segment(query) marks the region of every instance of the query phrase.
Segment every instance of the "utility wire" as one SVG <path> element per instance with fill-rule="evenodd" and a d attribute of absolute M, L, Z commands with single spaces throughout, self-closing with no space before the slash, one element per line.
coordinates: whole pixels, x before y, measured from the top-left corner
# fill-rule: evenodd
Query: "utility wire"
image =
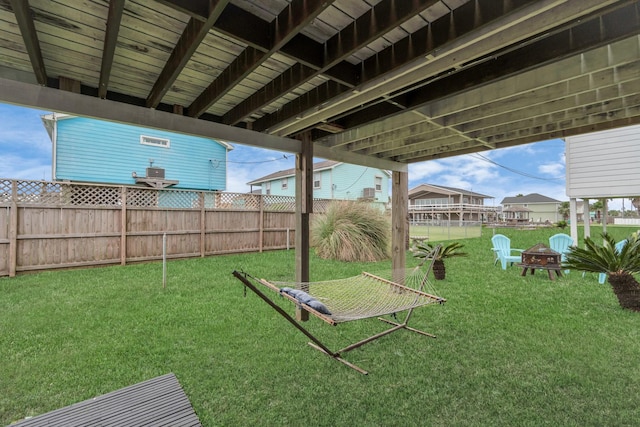
<path fill-rule="evenodd" d="M 530 178 L 535 179 L 546 181 L 561 181 L 561 178 L 549 178 L 537 176 L 532 174 L 508 167 L 498 163 L 478 153 L 472 153 L 471 156 L 490 163 L 509 171 L 516 174 Z"/>
<path fill-rule="evenodd" d="M 241 164 L 257 164 L 266 163 L 283 160 L 289 159 L 289 156 L 283 154 L 282 158 L 278 158 L 274 159 L 259 161 L 232 161 L 226 160 L 226 163 Z"/>

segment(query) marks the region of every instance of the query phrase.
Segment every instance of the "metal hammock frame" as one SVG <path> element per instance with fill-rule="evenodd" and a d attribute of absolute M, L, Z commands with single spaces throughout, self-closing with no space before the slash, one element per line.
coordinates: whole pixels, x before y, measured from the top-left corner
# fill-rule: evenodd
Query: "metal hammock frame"
<path fill-rule="evenodd" d="M 437 246 L 428 260 L 428 266 L 420 282 L 418 290 L 365 272 L 361 274 L 372 282 L 386 288 L 392 292 L 412 296 L 414 303 L 407 303 L 405 297 L 401 306 L 391 310 L 387 307 L 380 312 L 365 314 L 359 317 L 347 318 L 324 314 L 309 306 L 299 301 L 294 297 L 282 292 L 279 287 L 264 279 L 258 279 L 243 272 L 234 271 L 233 275 L 306 336 L 310 339 L 309 345 L 351 368 L 366 375 L 367 371 L 352 363 L 342 358 L 342 354 L 357 348 L 365 344 L 399 330 L 403 329 L 436 339 L 435 335 L 407 326 L 415 308 L 434 302 L 442 304 L 447 301 L 440 297 L 424 292 L 424 288 L 428 280 L 428 276 L 432 270 L 434 261 L 441 248 Z M 403 322 L 391 320 L 386 318 L 378 317 L 379 320 L 392 325 L 390 328 L 336 351 L 331 350 L 299 322 L 258 288 L 253 281 L 257 282 L 278 293 L 301 308 L 329 324 L 334 325 L 344 321 L 368 318 L 405 311 L 407 312 Z M 302 283 L 303 288 L 307 285 L 312 286 L 314 282 Z M 341 281 L 347 281 L 355 278 L 348 278 Z"/>

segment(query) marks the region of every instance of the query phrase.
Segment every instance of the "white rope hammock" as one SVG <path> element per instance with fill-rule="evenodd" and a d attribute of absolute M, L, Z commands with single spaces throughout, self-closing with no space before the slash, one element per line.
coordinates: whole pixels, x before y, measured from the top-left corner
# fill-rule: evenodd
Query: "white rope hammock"
<path fill-rule="evenodd" d="M 403 329 L 434 338 L 432 334 L 407 326 L 413 309 L 435 302 L 444 303 L 445 299 L 423 291 L 429 284 L 428 277 L 441 247 L 436 246 L 428 259 L 428 267 L 423 271 L 419 266 L 409 272 L 402 280 L 398 280 L 398 271 L 392 276 L 394 280 L 364 272 L 360 275 L 343 279 L 315 282 L 270 282 L 264 279 L 258 279 L 248 274 L 234 271 L 233 275 L 294 326 L 313 341 L 308 344 L 320 351 L 363 374 L 368 374 L 365 370 L 344 359 L 342 354 L 396 331 Z M 354 343 L 337 351 L 332 350 L 260 290 L 252 281 L 256 281 L 276 292 L 294 303 L 304 310 L 333 325 L 343 322 L 373 317 L 392 325 L 392 327 Z M 396 313 L 406 311 L 403 322 L 378 316 Z"/>
<path fill-rule="evenodd" d="M 333 324 L 396 313 L 436 302 L 443 303 L 445 299 L 416 289 L 420 287 L 424 288 L 428 281 L 426 274 L 418 269 L 412 269 L 404 278 L 405 286 L 379 276 L 364 271 L 361 275 L 335 280 L 299 283 L 293 282 L 270 282 L 261 278 L 261 283 L 280 293 L 309 312 L 326 321 Z M 305 303 L 305 298 L 298 298 L 285 292 L 289 289 L 301 289 L 311 298 L 321 303 L 327 310 L 318 310 L 315 303 Z"/>

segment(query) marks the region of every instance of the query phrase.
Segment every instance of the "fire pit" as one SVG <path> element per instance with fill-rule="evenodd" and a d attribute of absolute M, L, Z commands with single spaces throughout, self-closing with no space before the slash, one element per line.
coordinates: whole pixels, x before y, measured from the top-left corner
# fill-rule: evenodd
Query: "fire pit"
<path fill-rule="evenodd" d="M 522 252 L 522 262 L 518 265 L 523 268 L 522 275 L 524 277 L 529 269 L 532 276 L 536 269 L 547 270 L 550 280 L 554 280 L 553 273 L 555 273 L 557 277 L 562 277 L 561 266 L 561 254 L 553 250 L 541 243 L 540 243 Z"/>

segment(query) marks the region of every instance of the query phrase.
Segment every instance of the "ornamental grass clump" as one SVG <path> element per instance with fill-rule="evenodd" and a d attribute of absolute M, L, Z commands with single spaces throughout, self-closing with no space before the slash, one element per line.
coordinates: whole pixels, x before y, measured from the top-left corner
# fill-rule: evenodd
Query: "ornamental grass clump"
<path fill-rule="evenodd" d="M 317 216 L 312 226 L 312 242 L 318 256 L 324 259 L 330 259 L 344 261 L 374 262 L 389 258 L 389 247 L 390 225 L 388 218 L 383 212 L 370 204 L 359 202 L 334 202 L 329 207 L 325 215 Z"/>

